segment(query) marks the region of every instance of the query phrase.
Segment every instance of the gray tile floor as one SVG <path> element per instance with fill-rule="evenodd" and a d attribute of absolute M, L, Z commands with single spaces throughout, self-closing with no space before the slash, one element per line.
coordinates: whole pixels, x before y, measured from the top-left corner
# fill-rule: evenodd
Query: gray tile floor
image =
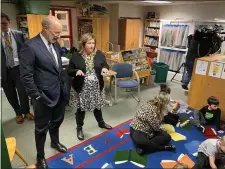
<path fill-rule="evenodd" d="M 15 120 L 15 116 L 14 112 L 5 97 L 4 92 L 2 92 L 2 108 L 2 119 L 5 137 L 15 137 L 17 140 L 17 147 L 22 153 L 25 158 L 29 164 L 35 164 L 35 157 L 36 153 L 34 135 L 34 122 L 26 120 L 23 124 L 16 124 Z M 133 97 L 125 92 L 121 91 L 117 93 L 119 93 L 119 98 L 121 98 L 118 104 L 114 105 L 111 107 L 106 106 L 103 110 L 104 119 L 108 123 L 113 126 L 117 125 L 133 117 L 135 111 L 141 103 L 138 104 Z M 69 148 L 81 142 L 76 138 L 76 126 L 74 112 L 75 114 L 75 110 L 65 112 L 65 119 L 60 129 L 60 137 L 61 142 Z M 84 129 L 85 139 L 90 138 L 104 131 L 97 126 L 97 123 L 94 118 L 93 113 L 87 111 L 85 120 Z M 187 100 L 187 93 L 183 90 L 182 90 L 179 82 L 170 82 L 171 77 L 173 73 L 169 73 L 168 78 L 168 84 L 171 88 L 172 93 L 171 94 L 173 99 L 179 99 L 185 101 Z M 141 86 L 141 101 L 142 102 L 153 97 L 158 93 L 159 89 L 159 85 L 155 84 L 153 85 L 149 85 L 149 87 Z M 46 158 L 51 156 L 57 153 L 54 149 L 50 148 L 50 140 L 48 135 L 46 142 L 45 150 Z M 24 167 L 24 164 L 19 159 L 16 155 L 12 162 L 12 166 L 16 168 L 19 167 Z M 177 74 L 176 79 L 180 80 L 181 76 Z"/>

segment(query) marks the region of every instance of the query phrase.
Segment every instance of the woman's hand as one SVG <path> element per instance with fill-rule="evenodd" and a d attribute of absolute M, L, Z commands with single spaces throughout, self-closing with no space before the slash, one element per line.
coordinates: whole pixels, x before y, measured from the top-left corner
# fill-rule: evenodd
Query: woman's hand
<path fill-rule="evenodd" d="M 85 74 L 80 70 L 78 70 L 76 74 L 76 76 L 85 76 Z"/>
<path fill-rule="evenodd" d="M 102 73 L 109 74 L 109 70 L 107 68 L 103 68 L 102 71 Z"/>

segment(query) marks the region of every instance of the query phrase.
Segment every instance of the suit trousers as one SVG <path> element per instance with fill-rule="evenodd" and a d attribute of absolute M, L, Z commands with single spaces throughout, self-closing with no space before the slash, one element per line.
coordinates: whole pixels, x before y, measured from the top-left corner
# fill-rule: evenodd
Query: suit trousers
<path fill-rule="evenodd" d="M 143 132 L 136 130 L 134 130 L 131 126 L 130 130 L 131 140 L 132 138 L 133 142 L 137 148 L 141 148 L 146 153 L 151 153 L 165 150 L 165 146 L 168 145 L 171 140 L 171 136 L 166 132 L 164 131 L 156 132 L 152 138 L 148 138 L 147 134 Z"/>
<path fill-rule="evenodd" d="M 33 100 L 33 104 L 35 119 L 34 117 L 35 127 L 35 137 L 37 153 L 37 157 L 42 158 L 45 156 L 44 149 L 46 138 L 46 137 L 48 130 L 50 135 L 51 141 L 53 143 L 59 143 L 59 128 L 62 123 L 64 119 L 65 110 L 66 102 L 63 98 L 60 98 L 56 106 L 52 107 L 49 107 L 37 100 Z"/>
<path fill-rule="evenodd" d="M 79 109 L 78 107 L 76 114 L 75 114 L 77 126 L 78 128 L 82 128 L 82 127 L 84 124 L 85 113 L 86 113 L 85 111 L 81 111 L 80 107 Z M 93 112 L 96 119 L 99 124 L 104 123 L 104 122 L 101 109 L 100 110 L 96 109 L 95 108 L 94 112 Z"/>
<path fill-rule="evenodd" d="M 30 113 L 29 102 L 29 98 L 23 85 L 20 79 L 20 73 L 19 66 L 14 66 L 16 67 L 7 69 L 7 80 L 2 82 L 2 86 L 8 101 L 13 108 L 17 116 L 22 116 L 20 115 Z M 19 97 L 19 101 L 18 99 Z"/>

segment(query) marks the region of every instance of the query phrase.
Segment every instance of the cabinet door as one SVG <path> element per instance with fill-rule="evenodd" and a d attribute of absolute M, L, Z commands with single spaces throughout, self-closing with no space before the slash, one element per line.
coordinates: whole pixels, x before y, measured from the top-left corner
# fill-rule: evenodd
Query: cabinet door
<path fill-rule="evenodd" d="M 119 19 L 118 32 L 118 44 L 120 45 L 120 49 L 123 50 L 125 50 L 126 44 L 126 19 Z"/>
<path fill-rule="evenodd" d="M 126 31 L 125 40 L 126 38 L 125 45 L 126 43 L 125 47 L 125 50 L 133 49 L 133 20 L 131 19 L 127 19 L 126 22 Z"/>
<path fill-rule="evenodd" d="M 133 29 L 132 44 L 132 48 L 139 48 L 139 43 L 140 35 L 140 31 L 141 23 L 139 19 L 134 19 L 133 22 Z"/>
<path fill-rule="evenodd" d="M 96 39 L 96 43 L 97 43 L 96 45 L 97 49 L 105 51 L 107 50 L 108 52 L 108 48 L 106 46 L 107 42 L 109 42 L 109 19 L 107 18 L 97 18 L 93 19 L 93 34 L 95 35 Z"/>
<path fill-rule="evenodd" d="M 42 29 L 42 27 L 41 23 L 42 19 L 46 17 L 46 15 L 39 15 L 27 14 L 27 22 L 29 34 L 29 38 L 33 38 L 34 37 L 40 33 Z"/>

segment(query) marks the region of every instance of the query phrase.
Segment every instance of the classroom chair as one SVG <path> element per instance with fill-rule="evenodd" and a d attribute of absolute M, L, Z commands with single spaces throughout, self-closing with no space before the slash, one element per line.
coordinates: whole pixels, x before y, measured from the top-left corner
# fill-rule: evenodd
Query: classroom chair
<path fill-rule="evenodd" d="M 6 140 L 6 143 L 7 147 L 10 160 L 10 162 L 12 162 L 14 155 L 17 154 L 17 155 L 26 165 L 27 167 L 28 165 L 28 163 L 24 158 L 21 153 L 16 147 L 16 141 L 15 137 L 12 137 L 4 139 Z"/>
<path fill-rule="evenodd" d="M 130 89 L 135 89 L 135 87 L 138 91 L 137 96 L 136 98 L 132 93 L 130 93 L 134 98 L 137 102 L 140 102 L 140 81 L 138 73 L 134 70 L 133 69 L 131 64 L 123 63 L 117 63 L 112 66 L 112 71 L 116 72 L 118 74 L 114 75 L 115 79 L 115 104 L 117 101 L 117 88 Z M 135 74 L 137 80 L 133 80 L 133 74 Z"/>

